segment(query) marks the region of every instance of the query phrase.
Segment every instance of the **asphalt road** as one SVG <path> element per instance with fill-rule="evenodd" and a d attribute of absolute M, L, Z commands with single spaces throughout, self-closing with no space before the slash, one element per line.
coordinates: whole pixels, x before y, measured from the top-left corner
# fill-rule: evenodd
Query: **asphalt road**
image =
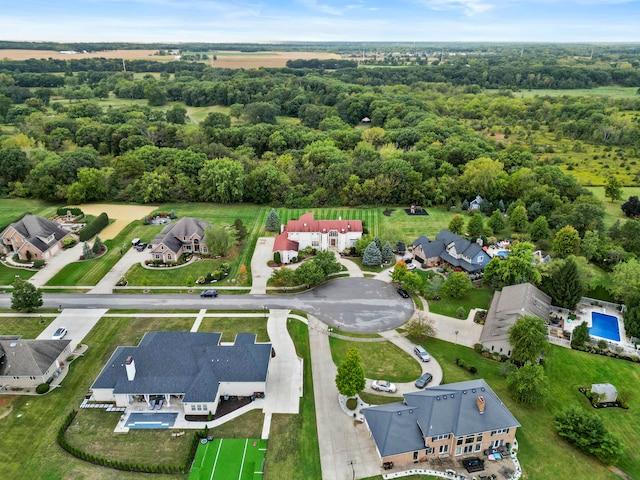
<path fill-rule="evenodd" d="M 201 298 L 195 293 L 190 295 L 178 294 L 114 294 L 110 295 L 90 294 L 43 294 L 44 308 L 84 308 L 149 309 L 163 310 L 174 309 L 243 310 L 268 308 L 300 310 L 312 314 L 327 325 L 351 332 L 372 333 L 393 329 L 405 323 L 413 315 L 414 307 L 412 301 L 401 297 L 394 286 L 377 280 L 364 278 L 339 278 L 304 293 L 285 295 L 239 295 L 222 293 L 216 298 Z M 1 295 L 0 306 L 4 308 L 10 308 L 11 295 Z"/>

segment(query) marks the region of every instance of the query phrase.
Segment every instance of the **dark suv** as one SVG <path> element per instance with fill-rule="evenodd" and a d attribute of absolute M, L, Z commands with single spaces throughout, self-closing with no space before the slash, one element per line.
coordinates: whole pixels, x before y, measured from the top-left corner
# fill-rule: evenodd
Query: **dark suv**
<path fill-rule="evenodd" d="M 200 295 L 202 298 L 211 297 L 217 297 L 218 295 L 218 294 L 217 290 L 213 289 L 209 289 L 211 290 L 206 290 L 200 293 Z"/>
<path fill-rule="evenodd" d="M 404 298 L 410 298 L 410 297 L 409 293 L 405 290 L 401 288 L 398 288 L 397 290 L 400 296 L 401 296 Z"/>
<path fill-rule="evenodd" d="M 416 380 L 415 385 L 418 388 L 425 388 L 427 384 L 431 382 L 433 377 L 430 373 L 424 373 Z"/>

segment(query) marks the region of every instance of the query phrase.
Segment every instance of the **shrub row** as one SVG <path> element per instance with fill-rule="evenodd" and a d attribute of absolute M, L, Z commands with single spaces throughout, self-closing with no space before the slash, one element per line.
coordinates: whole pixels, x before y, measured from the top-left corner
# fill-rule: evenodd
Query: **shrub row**
<path fill-rule="evenodd" d="M 78 412 L 76 410 L 72 410 L 65 419 L 57 434 L 57 444 L 64 450 L 73 456 L 81 460 L 97 465 L 122 471 L 142 473 L 175 474 L 184 474 L 189 472 L 192 463 L 200 440 L 208 435 L 208 427 L 203 431 L 195 432 L 190 447 L 188 456 L 184 465 L 147 465 L 135 463 L 128 463 L 109 459 L 88 453 L 69 444 L 65 437 L 66 431 L 72 423 Z"/>
<path fill-rule="evenodd" d="M 81 229 L 78 234 L 80 241 L 86 241 L 93 237 L 106 227 L 109 223 L 109 219 L 106 213 L 103 212 L 91 222 Z"/>
<path fill-rule="evenodd" d="M 464 369 L 471 373 L 473 375 L 477 375 L 478 371 L 476 367 L 472 365 L 468 365 L 464 363 L 464 361 L 459 358 L 456 358 L 455 361 L 456 365 L 460 366 L 459 367 Z"/>
<path fill-rule="evenodd" d="M 75 217 L 83 215 L 84 213 L 80 208 L 76 207 L 61 207 L 57 208 L 56 213 L 59 216 L 66 216 L 68 211 L 69 212 Z"/>
<path fill-rule="evenodd" d="M 628 355 L 623 353 L 619 353 L 612 351 L 607 348 L 602 348 L 590 344 L 586 344 L 581 346 L 571 345 L 571 348 L 577 350 L 589 353 L 601 355 L 624 360 L 631 361 L 636 363 L 640 363 L 640 356 L 636 355 Z"/>

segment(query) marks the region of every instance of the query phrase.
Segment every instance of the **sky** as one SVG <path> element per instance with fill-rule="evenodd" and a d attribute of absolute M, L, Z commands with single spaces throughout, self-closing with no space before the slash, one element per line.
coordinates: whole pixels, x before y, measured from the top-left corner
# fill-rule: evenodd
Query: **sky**
<path fill-rule="evenodd" d="M 640 0 L 294 0 L 69 0 L 63 1 L 41 0 L 0 0 L 0 40 L 34 41 L 139 42 L 185 42 L 238 43 L 372 41 L 432 42 L 436 41 L 557 42 L 640 42 Z"/>

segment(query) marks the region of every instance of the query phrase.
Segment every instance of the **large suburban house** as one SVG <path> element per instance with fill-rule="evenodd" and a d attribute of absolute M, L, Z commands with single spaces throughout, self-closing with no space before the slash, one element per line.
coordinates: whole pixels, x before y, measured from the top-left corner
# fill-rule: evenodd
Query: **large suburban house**
<path fill-rule="evenodd" d="M 0 336 L 0 388 L 8 389 L 13 387 L 20 388 L 34 388 L 50 379 L 63 364 L 70 353 L 69 346 L 72 340 L 45 340 L 23 339 L 19 336 Z"/>
<path fill-rule="evenodd" d="M 551 312 L 551 297 L 529 283 L 524 283 L 505 287 L 500 292 L 496 291 L 493 297 L 480 338 L 480 343 L 487 349 L 509 356 L 511 355 L 511 346 L 509 342 L 509 328 L 520 318 L 524 316 L 533 316 L 547 321 Z"/>
<path fill-rule="evenodd" d="M 94 401 L 113 402 L 119 407 L 128 407 L 134 402 L 144 401 L 150 408 L 152 399 L 160 397 L 167 406 L 182 406 L 186 415 L 215 413 L 221 397 L 230 396 L 247 397 L 264 394 L 272 348 L 270 343 L 256 343 L 256 335 L 247 333 L 237 334 L 234 344 L 220 345 L 221 333 L 187 332 L 150 332 L 145 334 L 138 346 L 118 346 L 91 387 Z"/>
<path fill-rule="evenodd" d="M 10 224 L 0 235 L 0 246 L 4 254 L 14 256 L 16 253 L 21 260 L 45 260 L 56 254 L 64 246 L 64 240 L 72 236 L 70 232 L 63 229 L 57 223 L 38 216 L 30 214 L 26 214 L 18 221 Z"/>
<path fill-rule="evenodd" d="M 458 267 L 467 272 L 471 273 L 482 271 L 486 265 L 490 262 L 491 258 L 482 248 L 478 243 L 474 243 L 446 229 L 442 229 L 433 241 L 423 235 L 413 242 L 413 248 L 414 258 L 421 263 L 429 265 L 437 265 L 444 261 L 454 267 Z"/>
<path fill-rule="evenodd" d="M 513 445 L 517 428 L 521 425 L 483 379 L 473 380 L 436 386 L 419 391 L 403 395 L 404 401 L 364 409 L 365 422 L 375 443 L 381 463 L 390 462 L 401 465 L 445 457 L 460 457 L 481 454 L 487 449 Z"/>
<path fill-rule="evenodd" d="M 315 220 L 312 212 L 303 215 L 297 220 L 289 220 L 275 240 L 273 252 L 280 252 L 282 263 L 290 263 L 292 258 L 297 257 L 299 251 L 309 247 L 323 251 L 329 250 L 342 251 L 354 246 L 362 236 L 363 230 L 362 220 Z"/>
<path fill-rule="evenodd" d="M 204 221 L 189 217 L 184 217 L 177 222 L 167 225 L 152 241 L 151 258 L 155 261 L 159 261 L 163 263 L 177 261 L 183 253 L 189 253 L 193 254 L 204 253 L 208 253 L 208 249 L 205 243 L 205 230 L 211 227 L 211 223 Z"/>

